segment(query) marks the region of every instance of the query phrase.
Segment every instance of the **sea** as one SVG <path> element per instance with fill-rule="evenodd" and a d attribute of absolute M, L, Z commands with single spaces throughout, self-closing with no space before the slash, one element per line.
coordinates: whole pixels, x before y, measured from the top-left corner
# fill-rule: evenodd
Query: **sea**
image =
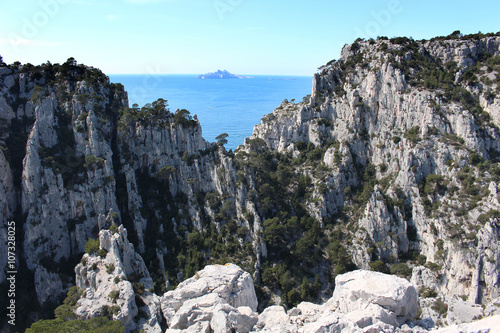
<path fill-rule="evenodd" d="M 111 82 L 123 84 L 128 94 L 130 107 L 135 103 L 141 107 L 160 98 L 167 99 L 171 113 L 178 109 L 187 109 L 193 117 L 196 114 L 201 124 L 203 136 L 207 141 L 213 142 L 217 136 L 223 133 L 228 133 L 228 142 L 225 147 L 233 150 L 243 143 L 245 138 L 251 136 L 254 125 L 259 124 L 263 116 L 272 112 L 284 99 L 301 101 L 304 96 L 311 94 L 312 86 L 312 76 L 284 76 L 258 75 L 243 79 L 197 79 L 195 75 L 140 75 L 116 74 L 110 76 Z"/>

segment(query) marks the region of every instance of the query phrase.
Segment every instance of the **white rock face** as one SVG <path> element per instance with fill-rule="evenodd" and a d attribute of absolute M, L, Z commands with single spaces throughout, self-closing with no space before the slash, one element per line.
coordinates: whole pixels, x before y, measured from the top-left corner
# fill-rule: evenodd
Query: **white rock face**
<path fill-rule="evenodd" d="M 434 277 L 418 268 L 419 286 L 433 288 L 445 301 L 457 295 L 467 297 L 471 302 L 485 304 L 500 296 L 500 288 L 497 282 L 500 278 L 499 251 L 500 242 L 497 218 L 478 224 L 478 217 L 491 211 L 499 211 L 498 182 L 471 165 L 469 160 L 473 151 L 497 166 L 493 158 L 500 150 L 500 136 L 494 132 L 490 124 L 482 124 L 470 107 L 457 100 L 442 100 L 440 89 L 423 89 L 412 84 L 408 78 L 415 68 L 406 68 L 409 60 L 423 55 L 433 57 L 443 63 L 454 61 L 458 67 L 454 84 L 459 84 L 461 75 L 477 62 L 478 57 L 487 53 L 498 56 L 500 52 L 500 36 L 490 36 L 479 40 L 453 39 L 443 41 L 419 43 L 411 52 L 402 45 L 382 40 L 356 42 L 358 49 L 348 45 L 343 48 L 340 59 L 322 67 L 314 76 L 311 99 L 297 104 L 284 102 L 270 114 L 263 117 L 261 124 L 254 127 L 252 139 L 263 139 L 268 148 L 282 153 L 291 152 L 295 158 L 301 155 L 296 146 L 299 140 L 326 148 L 322 161 L 329 170 L 327 177 L 314 180 L 323 187 L 322 193 L 315 192 L 312 199 L 321 204 L 306 204 L 309 214 L 319 219 L 337 214 L 345 207 L 351 208 L 352 190 L 363 182 L 358 173 L 370 164 L 377 169 L 373 176 L 377 181 L 356 225 L 357 229 L 348 250 L 356 266 L 367 270 L 374 259 L 388 261 L 410 251 L 417 252 L 442 269 L 433 272 Z M 496 90 L 496 84 L 480 84 L 481 88 L 461 85 L 491 117 L 491 122 L 498 125 L 500 120 L 500 98 L 487 92 Z M 470 193 L 465 195 L 463 177 L 459 174 L 464 171 L 475 178 L 474 184 L 485 192 L 480 201 L 475 203 Z M 440 175 L 448 187 L 442 191 L 425 191 L 423 184 L 429 175 Z M 496 80 L 498 72 L 489 72 L 485 65 L 479 81 Z M 357 56 L 363 59 L 349 70 L 343 68 Z M 380 51 L 380 47 L 388 47 L 392 54 Z M 415 137 L 408 135 L 413 128 Z M 443 246 L 436 246 L 441 238 Z M 312 171 L 309 175 L 313 180 L 315 175 Z M 400 200 L 398 207 L 392 205 Z"/>
<path fill-rule="evenodd" d="M 358 270 L 337 276 L 335 280 L 336 286 L 333 296 L 328 302 L 329 306 L 333 306 L 341 313 L 347 314 L 353 311 L 364 310 L 370 307 L 370 312 L 387 320 L 381 320 L 388 324 L 403 323 L 414 318 L 416 314 L 418 305 L 418 295 L 415 287 L 406 280 L 398 277 L 377 272 Z"/>
<path fill-rule="evenodd" d="M 258 321 L 254 328 L 255 332 L 267 332 L 271 333 L 286 332 L 297 332 L 297 326 L 290 322 L 290 317 L 282 306 L 272 306 L 265 309 L 259 316 Z"/>
<path fill-rule="evenodd" d="M 259 316 L 259 320 L 254 328 L 254 332 L 292 332 L 309 333 L 332 332 L 399 332 L 399 327 L 406 322 L 414 318 L 418 304 L 418 297 L 415 287 L 405 280 L 391 275 L 368 271 L 359 270 L 336 276 L 336 288 L 331 299 L 323 305 L 317 305 L 305 302 L 301 303 L 295 308 L 286 313 L 283 307 L 275 306 L 267 308 Z"/>
<path fill-rule="evenodd" d="M 102 258 L 96 255 L 84 255 L 81 262 L 75 269 L 77 287 L 85 290 L 85 296 L 78 301 L 78 306 L 75 313 L 85 319 L 104 315 L 106 310 L 113 313 L 113 319 L 123 321 L 126 327 L 127 332 L 137 329 L 153 333 L 160 333 L 162 318 L 160 310 L 160 298 L 148 290 L 153 287 L 153 282 L 141 256 L 135 252 L 132 244 L 127 241 L 127 230 L 120 226 L 115 234 L 103 229 L 100 233 L 100 248 L 107 252 L 106 256 Z M 136 279 L 135 283 L 143 286 L 144 292 L 140 294 L 135 293 L 132 278 Z M 138 322 L 134 319 L 138 315 L 139 309 L 148 315 L 146 320 L 142 319 Z M 136 297 L 140 298 L 144 304 L 140 309 L 136 302 Z"/>
<path fill-rule="evenodd" d="M 497 315 L 480 320 L 475 322 L 451 326 L 446 328 L 439 329 L 432 332 L 441 333 L 481 333 L 485 332 L 492 333 L 500 333 L 500 315 Z"/>
<path fill-rule="evenodd" d="M 217 265 L 207 266 L 192 277 L 181 283 L 175 290 L 165 293 L 161 299 L 161 307 L 171 333 L 177 330 L 193 330 L 193 326 L 207 321 L 214 332 L 230 332 L 234 329 L 238 332 L 248 332 L 257 321 L 257 300 L 252 278 L 249 274 L 234 264 L 227 264 L 223 266 Z"/>

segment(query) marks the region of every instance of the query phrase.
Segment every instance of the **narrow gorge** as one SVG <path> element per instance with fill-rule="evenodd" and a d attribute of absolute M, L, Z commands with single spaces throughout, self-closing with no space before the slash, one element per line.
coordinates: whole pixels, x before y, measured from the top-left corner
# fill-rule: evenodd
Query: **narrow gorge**
<path fill-rule="evenodd" d="M 8 243 L 8 222 L 15 222 L 18 281 L 17 313 L 20 330 L 55 313 L 58 318 L 88 319 L 103 316 L 122 321 L 127 331 L 172 332 L 290 331 L 295 332 L 367 332 L 371 330 L 424 332 L 433 327 L 442 327 L 500 314 L 500 195 L 500 34 L 453 35 L 418 41 L 403 37 L 360 40 L 344 47 L 339 59 L 320 67 L 313 78 L 312 93 L 300 102 L 286 100 L 254 127 L 253 135 L 234 151 L 224 149 L 224 142 L 206 142 L 198 119 L 187 110 L 170 111 L 164 98 L 143 106 L 129 105 L 126 91 L 97 69 L 79 64 L 72 58 L 63 64 L 0 64 L 0 242 Z M 403 313 L 369 302 L 370 315 L 348 315 L 359 308 L 346 305 L 337 284 L 357 268 L 377 281 L 382 272 L 409 295 L 416 306 Z M 2 246 L 0 256 L 0 292 L 7 295 L 7 249 Z M 192 319 L 192 297 L 214 307 L 198 321 Z M 212 277 L 204 294 L 197 294 L 189 284 Z M 2 299 L 2 319 L 6 318 L 7 299 Z M 223 277 L 235 275 L 229 284 Z"/>

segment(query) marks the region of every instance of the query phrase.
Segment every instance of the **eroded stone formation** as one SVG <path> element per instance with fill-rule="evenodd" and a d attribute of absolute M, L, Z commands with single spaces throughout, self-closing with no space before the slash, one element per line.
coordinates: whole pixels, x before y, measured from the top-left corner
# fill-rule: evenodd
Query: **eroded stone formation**
<path fill-rule="evenodd" d="M 329 62 L 314 75 L 312 94 L 299 103 L 285 101 L 254 128 L 253 135 L 233 153 L 203 139 L 199 121 L 185 110 L 170 111 L 162 98 L 149 105 L 129 107 L 125 90 L 96 69 L 77 64 L 72 58 L 62 65 L 46 63 L 40 66 L 0 65 L 0 240 L 7 240 L 7 222 L 14 221 L 19 231 L 19 265 L 25 272 L 29 303 L 35 298 L 41 307 L 61 300 L 74 282 L 87 291 L 76 313 L 86 318 L 102 313 L 124 321 L 128 330 L 199 329 L 278 330 L 279 325 L 291 330 L 306 330 L 341 323 L 354 331 L 398 327 L 416 311 L 409 304 L 402 314 L 381 303 L 367 302 L 368 315 L 361 313 L 356 301 L 332 303 L 331 294 L 341 292 L 342 274 L 351 269 L 375 270 L 407 277 L 419 293 L 421 327 L 453 325 L 498 313 L 500 269 L 499 203 L 500 50 L 499 35 L 451 36 L 420 42 L 405 38 L 360 40 L 344 47 L 339 60 Z M 169 288 L 203 280 L 203 267 L 219 262 L 237 262 L 248 274 L 230 265 L 231 274 L 251 275 L 259 288 L 261 315 L 256 315 L 255 303 L 234 303 L 241 280 L 219 280 L 234 284 L 231 289 L 182 297 Z M 99 238 L 103 257 L 89 253 L 79 262 L 89 240 Z M 0 283 L 5 283 L 6 254 L 0 248 Z M 301 300 L 313 300 L 324 305 L 314 305 Z"/>

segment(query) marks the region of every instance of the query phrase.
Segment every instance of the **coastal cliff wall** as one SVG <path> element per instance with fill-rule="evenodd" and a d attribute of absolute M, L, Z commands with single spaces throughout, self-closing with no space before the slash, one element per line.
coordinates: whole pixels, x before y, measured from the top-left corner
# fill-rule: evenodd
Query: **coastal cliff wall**
<path fill-rule="evenodd" d="M 77 64 L 72 58 L 63 64 L 0 66 L 0 178 L 1 240 L 7 238 L 7 222 L 16 222 L 19 264 L 27 273 L 28 296 L 43 308 L 61 301 L 69 287 L 75 284 L 74 269 L 80 262 L 89 239 L 97 239 L 99 233 L 121 225 L 127 228 L 126 235 L 149 273 L 151 294 L 162 295 L 209 264 L 235 263 L 253 275 L 258 291 L 259 311 L 276 302 L 290 308 L 304 301 L 326 301 L 334 290 L 334 276 L 359 268 L 397 274 L 412 281 L 426 297 L 421 305 L 425 315 L 454 324 L 452 317 L 431 308 L 435 301 L 487 304 L 500 297 L 499 234 L 500 203 L 498 198 L 500 102 L 500 36 L 450 36 L 420 42 L 406 38 L 359 40 L 344 47 L 339 60 L 329 62 L 314 75 L 312 93 L 299 103 L 285 101 L 261 121 L 252 134 L 235 152 L 225 150 L 222 142 L 210 143 L 203 139 L 201 124 L 186 110 L 171 111 L 163 98 L 142 107 L 129 106 L 125 90 L 96 69 Z M 6 254 L 1 256 L 0 283 L 5 283 Z M 41 310 L 31 305 L 27 309 L 36 319 Z"/>

